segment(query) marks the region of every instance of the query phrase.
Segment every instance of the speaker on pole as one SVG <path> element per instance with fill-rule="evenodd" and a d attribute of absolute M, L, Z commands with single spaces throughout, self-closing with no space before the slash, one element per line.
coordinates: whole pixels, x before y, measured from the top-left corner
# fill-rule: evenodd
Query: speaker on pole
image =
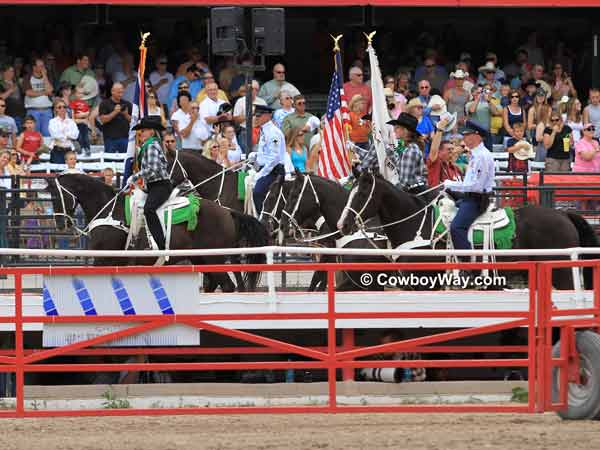
<path fill-rule="evenodd" d="M 281 55 L 285 54 L 285 17 L 283 8 L 252 8 L 252 49 L 255 54 L 260 55 Z"/>
<path fill-rule="evenodd" d="M 213 54 L 222 55 L 235 55 L 239 50 L 240 40 L 244 39 L 244 9 L 239 7 L 215 7 L 211 9 L 211 36 L 212 50 Z"/>

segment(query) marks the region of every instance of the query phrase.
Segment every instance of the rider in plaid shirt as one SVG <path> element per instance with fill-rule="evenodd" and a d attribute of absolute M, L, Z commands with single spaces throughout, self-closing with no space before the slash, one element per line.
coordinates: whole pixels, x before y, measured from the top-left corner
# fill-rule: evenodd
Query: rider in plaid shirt
<path fill-rule="evenodd" d="M 132 130 L 139 131 L 140 139 L 143 143 L 136 158 L 139 169 L 135 174 L 130 177 L 127 183 L 133 185 L 139 178 L 143 179 L 145 188 L 148 193 L 144 206 L 144 214 L 148 228 L 159 249 L 165 250 L 165 236 L 158 216 L 156 212 L 158 208 L 168 200 L 173 189 L 169 177 L 167 167 L 167 161 L 162 149 L 161 140 L 161 133 L 164 129 L 161 123 L 153 117 L 144 117 Z"/>
<path fill-rule="evenodd" d="M 426 189 L 426 176 L 425 165 L 423 155 L 418 145 L 414 141 L 418 133 L 416 129 L 417 121 L 414 117 L 407 113 L 402 113 L 397 120 L 388 121 L 388 124 L 393 125 L 396 135 L 406 145 L 395 148 L 386 148 L 387 162 L 394 166 L 398 174 L 398 182 L 397 187 L 407 191 L 409 190 L 418 192 Z M 378 167 L 378 161 L 376 152 L 372 150 L 367 153 L 358 151 L 362 153 L 359 168 L 360 172 L 366 169 L 373 169 Z"/>

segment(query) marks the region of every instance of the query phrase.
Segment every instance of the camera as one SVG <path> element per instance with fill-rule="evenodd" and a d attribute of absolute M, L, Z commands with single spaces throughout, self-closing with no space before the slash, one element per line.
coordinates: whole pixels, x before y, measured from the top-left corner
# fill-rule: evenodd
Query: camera
<path fill-rule="evenodd" d="M 389 382 L 392 383 L 401 383 L 405 377 L 403 368 L 364 368 L 360 370 L 360 375 L 367 381 Z"/>

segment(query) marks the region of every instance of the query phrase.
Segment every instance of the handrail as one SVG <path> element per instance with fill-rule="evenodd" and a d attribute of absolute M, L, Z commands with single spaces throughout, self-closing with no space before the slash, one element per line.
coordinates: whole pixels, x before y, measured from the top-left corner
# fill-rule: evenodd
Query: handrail
<path fill-rule="evenodd" d="M 374 256 L 408 256 L 412 257 L 453 256 L 519 256 L 523 257 L 532 256 L 569 256 L 600 255 L 600 247 L 577 247 L 562 249 L 522 249 L 500 250 L 415 250 L 373 249 L 349 249 L 302 247 L 264 246 L 256 247 L 213 249 L 156 250 L 86 250 L 55 250 L 11 248 L 0 248 L 0 255 L 11 256 L 19 255 L 26 256 L 50 256 L 113 257 L 151 257 L 168 256 L 172 257 L 253 254 L 267 254 L 282 253 L 304 255 L 351 255 Z"/>

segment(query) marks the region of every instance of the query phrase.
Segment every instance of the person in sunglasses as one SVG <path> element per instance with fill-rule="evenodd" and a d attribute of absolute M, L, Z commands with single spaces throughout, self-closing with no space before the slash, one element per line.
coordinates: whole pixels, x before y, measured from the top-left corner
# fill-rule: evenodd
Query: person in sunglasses
<path fill-rule="evenodd" d="M 590 123 L 585 123 L 582 131 L 583 137 L 575 144 L 575 161 L 573 167 L 573 172 L 596 172 L 600 171 L 600 145 L 594 138 L 596 127 Z"/>
<path fill-rule="evenodd" d="M 544 130 L 543 139 L 544 148 L 547 150 L 545 170 L 548 172 L 570 172 L 570 151 L 573 144 L 572 132 L 571 128 L 563 123 L 562 117 L 559 112 L 553 111 L 550 117 L 550 126 Z"/>

